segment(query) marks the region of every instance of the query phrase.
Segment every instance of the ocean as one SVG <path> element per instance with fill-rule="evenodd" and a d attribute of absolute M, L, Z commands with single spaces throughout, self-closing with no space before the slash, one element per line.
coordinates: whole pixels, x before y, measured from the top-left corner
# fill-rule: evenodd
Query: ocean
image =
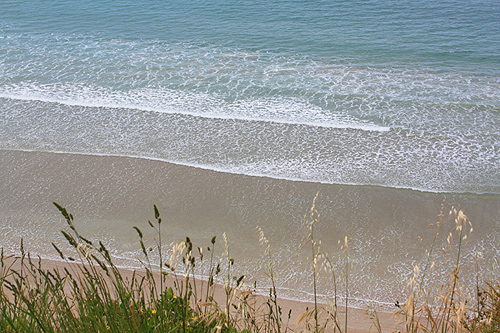
<path fill-rule="evenodd" d="M 446 212 L 453 206 L 464 209 L 475 226 L 464 257 L 471 258 L 479 251 L 490 260 L 497 256 L 500 233 L 500 2 L 486 0 L 476 1 L 230 1 L 35 1 L 25 2 L 0 0 L 0 139 L 1 181 L 0 245 L 14 250 L 22 236 L 40 256 L 56 257 L 49 243 L 64 225 L 50 204 L 55 200 L 80 217 L 82 229 L 111 243 L 115 256 L 131 267 L 138 254 L 132 227 L 150 219 L 152 204 L 157 204 L 171 222 L 167 237 L 174 241 L 188 235 L 202 242 L 225 232 L 234 238 L 234 250 L 241 253 L 241 270 L 267 284 L 255 271 L 261 251 L 255 226 L 263 227 L 274 241 L 282 290 L 288 298 L 310 299 L 310 273 L 306 255 L 297 257 L 304 231 L 304 218 L 317 191 L 324 225 L 319 227 L 325 250 L 333 253 L 346 234 L 352 241 L 353 261 L 352 298 L 361 302 L 376 301 L 387 304 L 404 297 L 404 278 L 413 272 L 413 266 L 425 261 L 425 250 L 433 232 L 428 226 L 436 221 L 444 199 Z M 332 289 L 325 283 L 320 292 L 327 297 Z M 438 275 L 447 276 L 445 264 Z"/>

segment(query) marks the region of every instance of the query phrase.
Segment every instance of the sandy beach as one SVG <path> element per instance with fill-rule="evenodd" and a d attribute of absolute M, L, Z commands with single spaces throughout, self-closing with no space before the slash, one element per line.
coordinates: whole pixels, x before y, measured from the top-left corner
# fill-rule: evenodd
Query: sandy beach
<path fill-rule="evenodd" d="M 315 194 L 319 191 L 316 207 L 321 215 L 314 231 L 323 251 L 339 262 L 338 271 L 341 276 L 344 253 L 338 243 L 347 236 L 350 243 L 349 298 L 353 308 L 364 309 L 374 302 L 389 312 L 382 314 L 384 330 L 390 331 L 394 328 L 390 313 L 396 300 L 402 302 L 406 299 L 406 278 L 413 273 L 413 264 L 422 262 L 436 229 L 429 225 L 436 221 L 444 199 L 447 210 L 453 205 L 465 210 L 476 229 L 464 245 L 463 276 L 473 269 L 471 254 L 478 250 L 483 251 L 485 266 L 494 255 L 499 232 L 500 197 L 492 195 L 442 194 L 364 186 L 344 186 L 292 181 L 223 173 L 151 160 L 124 157 L 13 151 L 0 151 L 0 205 L 0 245 L 10 252 L 16 252 L 23 237 L 25 249 L 45 258 L 56 258 L 57 254 L 51 246 L 52 241 L 64 250 L 70 250 L 59 230 L 67 229 L 63 218 L 53 205 L 54 201 L 67 208 L 75 217 L 75 224 L 81 234 L 93 240 L 102 240 L 111 250 L 117 264 L 123 267 L 140 267 L 141 255 L 135 225 L 142 230 L 148 246 L 153 246 L 156 237 L 146 221 L 154 219 L 153 204 L 157 204 L 163 219 L 163 236 L 167 255 L 171 242 L 181 241 L 188 235 L 197 246 L 206 247 L 213 236 L 217 236 L 216 251 L 223 252 L 222 234 L 227 234 L 231 255 L 240 273 L 247 276 L 247 281 L 258 281 L 262 291 L 266 289 L 267 279 L 260 268 L 265 260 L 264 251 L 258 240 L 257 225 L 264 230 L 271 246 L 279 293 L 286 307 L 304 308 L 312 298 L 310 255 L 303 245 L 307 229 L 305 221 Z M 352 310 L 352 329 L 366 330 L 372 323 L 362 310 Z M 326 274 L 319 280 L 318 291 L 322 302 L 332 298 L 331 278 Z M 434 273 L 447 279 L 455 256 L 440 254 L 441 269 Z M 495 270 L 484 270 L 488 274 L 495 274 Z M 451 223 L 446 230 L 454 229 Z"/>

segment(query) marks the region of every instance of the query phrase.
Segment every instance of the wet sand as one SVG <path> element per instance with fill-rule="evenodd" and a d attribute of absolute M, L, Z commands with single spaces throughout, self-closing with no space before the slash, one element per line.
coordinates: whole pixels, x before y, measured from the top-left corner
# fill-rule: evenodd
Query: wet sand
<path fill-rule="evenodd" d="M 58 202 L 74 215 L 76 227 L 88 238 L 103 240 L 112 251 L 118 264 L 127 267 L 137 267 L 141 255 L 136 232 L 131 227 L 136 226 L 142 229 L 149 244 L 154 244 L 154 234 L 146 221 L 154 219 L 153 204 L 157 205 L 162 215 L 164 245 L 190 237 L 197 246 L 207 247 L 213 235 L 218 236 L 217 250 L 222 252 L 222 234 L 226 233 L 230 246 L 230 256 L 235 259 L 238 268 L 250 281 L 257 280 L 264 290 L 267 282 L 261 267 L 266 258 L 258 240 L 257 226 L 262 227 L 270 241 L 281 298 L 311 300 L 312 282 L 309 249 L 303 246 L 307 231 L 304 217 L 308 212 L 315 194 L 319 192 L 316 207 L 321 215 L 315 226 L 315 238 L 322 241 L 322 250 L 339 262 L 339 275 L 344 254 L 338 244 L 347 236 L 349 240 L 350 274 L 350 304 L 362 309 L 374 300 L 390 310 L 396 300 L 403 301 L 406 294 L 406 279 L 413 271 L 413 264 L 422 262 L 433 238 L 435 228 L 428 225 L 436 221 L 444 199 L 446 213 L 452 205 L 464 210 L 474 224 L 474 231 L 464 246 L 464 264 L 479 250 L 483 252 L 486 264 L 497 255 L 500 230 L 500 197 L 495 195 L 441 194 L 368 186 L 329 185 L 223 173 L 151 160 L 123 157 L 34 152 L 0 151 L 0 245 L 13 252 L 17 250 L 21 236 L 27 249 L 46 258 L 55 258 L 57 255 L 51 245 L 51 241 L 66 249 L 60 230 L 66 228 L 64 220 L 51 202 Z M 454 258 L 452 254 L 439 257 L 441 268 L 435 275 L 448 278 Z M 332 283 L 328 275 L 320 279 L 319 290 L 323 301 L 332 295 Z M 446 220 L 443 235 L 453 230 L 453 221 Z"/>

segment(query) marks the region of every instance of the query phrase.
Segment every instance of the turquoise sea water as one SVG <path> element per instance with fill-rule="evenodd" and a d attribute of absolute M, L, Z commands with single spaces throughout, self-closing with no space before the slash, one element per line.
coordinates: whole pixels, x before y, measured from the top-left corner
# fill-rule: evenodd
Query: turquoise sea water
<path fill-rule="evenodd" d="M 304 1 L 95 1 L 0 1 L 0 145 L 1 149 L 60 151 L 145 157 L 229 172 L 337 184 L 365 184 L 418 189 L 435 192 L 500 193 L 500 3 L 485 1 Z"/>

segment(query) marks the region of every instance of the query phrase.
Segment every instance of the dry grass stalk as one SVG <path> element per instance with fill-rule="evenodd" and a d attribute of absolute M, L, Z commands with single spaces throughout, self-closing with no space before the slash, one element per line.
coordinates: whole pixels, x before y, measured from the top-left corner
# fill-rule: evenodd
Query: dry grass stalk
<path fill-rule="evenodd" d="M 403 318 L 405 332 L 461 332 L 466 330 L 463 324 L 470 311 L 465 304 L 470 301 L 462 291 L 460 284 L 460 262 L 463 243 L 473 230 L 471 223 L 462 210 L 458 211 L 453 207 L 449 214 L 454 220 L 454 232 L 450 232 L 447 237 L 448 251 L 456 249 L 455 265 L 451 271 L 449 282 L 435 290 L 435 280 L 431 281 L 430 285 L 426 288 L 424 279 L 435 267 L 432 254 L 443 223 L 444 202 L 437 223 L 434 239 L 427 259 L 427 263 L 423 272 L 415 265 L 413 274 L 408 283 L 410 292 L 407 300 L 396 314 Z M 456 246 L 453 245 L 456 238 Z"/>

